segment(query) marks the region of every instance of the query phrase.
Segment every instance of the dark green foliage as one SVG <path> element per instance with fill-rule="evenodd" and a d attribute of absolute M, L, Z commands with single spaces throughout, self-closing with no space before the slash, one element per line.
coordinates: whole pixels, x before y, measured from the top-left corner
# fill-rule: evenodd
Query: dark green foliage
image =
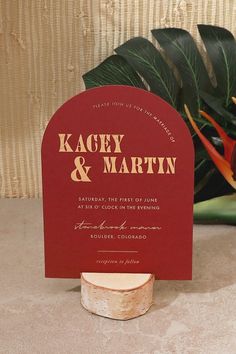
<path fill-rule="evenodd" d="M 138 74 L 133 69 L 121 56 L 117 55 L 112 55 L 95 68 L 90 71 L 83 76 L 84 82 L 87 89 L 99 86 L 110 85 L 124 85 L 133 86 L 145 89 L 145 86 L 142 81 Z"/>
<path fill-rule="evenodd" d="M 149 86 L 151 91 L 164 99 L 174 107 L 177 108 L 177 102 L 179 90 L 179 86 L 173 72 L 164 60 L 162 56 L 159 51 L 157 51 L 153 44 L 146 39 L 139 37 L 131 39 L 119 47 L 115 49 L 116 53 L 123 57 L 144 79 Z"/>
<path fill-rule="evenodd" d="M 164 99 L 179 111 L 184 119 L 186 119 L 183 109 L 183 103 L 187 104 L 197 124 L 209 140 L 213 143 L 217 150 L 223 153 L 222 143 L 215 130 L 210 123 L 200 116 L 199 109 L 203 110 L 210 114 L 224 129 L 231 138 L 236 138 L 236 107 L 233 103 L 231 97 L 236 95 L 236 43 L 232 34 L 224 28 L 207 25 L 198 25 L 200 34 L 213 68 L 217 85 L 215 86 L 211 81 L 199 51 L 191 35 L 186 30 L 175 28 L 156 29 L 151 32 L 162 49 L 158 50 L 149 40 L 139 37 L 131 39 L 115 49 L 116 55 L 111 56 L 98 66 L 83 76 L 86 88 L 112 84 L 136 86 L 150 91 Z M 218 171 L 196 135 L 191 129 L 195 150 L 195 202 L 230 193 L 233 189 L 228 184 Z"/>

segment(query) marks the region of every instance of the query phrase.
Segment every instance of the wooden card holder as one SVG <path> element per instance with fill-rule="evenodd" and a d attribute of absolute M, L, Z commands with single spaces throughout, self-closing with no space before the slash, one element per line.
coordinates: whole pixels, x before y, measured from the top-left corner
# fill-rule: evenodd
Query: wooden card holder
<path fill-rule="evenodd" d="M 153 274 L 143 273 L 145 274 L 137 273 L 81 273 L 81 303 L 85 309 L 92 313 L 109 318 L 121 320 L 126 320 L 134 318 L 144 314 L 147 312 L 153 303 L 153 288 L 155 277 Z"/>

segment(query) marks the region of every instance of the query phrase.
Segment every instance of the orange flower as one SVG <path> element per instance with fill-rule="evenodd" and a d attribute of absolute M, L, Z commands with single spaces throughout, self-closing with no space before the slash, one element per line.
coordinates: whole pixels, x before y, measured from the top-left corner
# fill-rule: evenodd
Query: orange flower
<path fill-rule="evenodd" d="M 200 111 L 200 114 L 212 124 L 218 133 L 222 141 L 224 148 L 224 156 L 222 156 L 208 140 L 202 133 L 198 127 L 193 119 L 187 106 L 185 104 L 184 108 L 187 116 L 193 128 L 198 136 L 205 147 L 208 153 L 218 169 L 231 186 L 236 189 L 236 140 L 231 139 L 214 119 L 204 111 Z"/>

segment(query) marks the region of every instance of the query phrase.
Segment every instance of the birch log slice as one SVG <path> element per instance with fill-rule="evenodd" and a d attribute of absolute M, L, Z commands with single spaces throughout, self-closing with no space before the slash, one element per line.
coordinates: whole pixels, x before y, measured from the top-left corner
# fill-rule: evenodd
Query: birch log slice
<path fill-rule="evenodd" d="M 147 312 L 150 307 L 153 303 L 153 286 L 155 278 L 154 274 L 118 273 L 81 273 L 81 303 L 87 310 L 98 315 L 115 319 L 126 320 L 142 315 Z"/>

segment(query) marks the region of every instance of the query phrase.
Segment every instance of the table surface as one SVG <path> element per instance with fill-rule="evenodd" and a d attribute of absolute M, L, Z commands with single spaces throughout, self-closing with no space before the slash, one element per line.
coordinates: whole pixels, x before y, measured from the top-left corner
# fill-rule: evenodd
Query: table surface
<path fill-rule="evenodd" d="M 183 354 L 236 354 L 236 228 L 229 226 L 194 226 L 193 281 L 155 281 L 154 304 L 146 315 L 127 321 L 110 320 L 87 312 L 80 304 L 80 281 L 75 279 L 44 279 L 43 250 L 42 212 L 41 200 L 1 199 L 0 204 L 0 265 L 1 269 L 0 284 L 0 353 L 8 354 L 72 354 L 116 354 L 170 354 L 174 353 Z"/>

